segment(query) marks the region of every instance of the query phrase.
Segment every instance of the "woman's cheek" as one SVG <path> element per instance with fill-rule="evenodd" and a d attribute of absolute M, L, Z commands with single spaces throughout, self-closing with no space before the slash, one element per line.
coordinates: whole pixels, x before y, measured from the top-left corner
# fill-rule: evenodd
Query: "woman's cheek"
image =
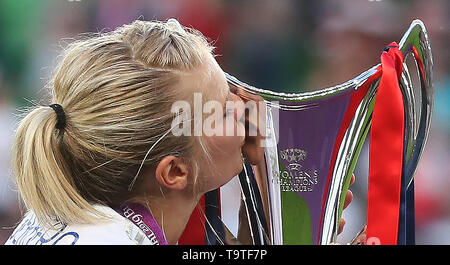
<path fill-rule="evenodd" d="M 237 122 L 237 135 L 239 138 L 239 140 L 241 144 L 241 146 L 243 145 L 245 138 L 245 125 L 241 122 Z"/>
<path fill-rule="evenodd" d="M 235 145 L 234 143 L 233 145 L 240 148 L 242 145 L 245 139 L 245 125 L 241 122 L 237 121 L 232 117 L 228 117 L 226 120 L 224 128 L 224 135 L 228 136 L 233 139 L 230 140 L 232 141 L 236 141 Z"/>
<path fill-rule="evenodd" d="M 205 183 L 205 189 L 210 190 L 215 189 L 225 184 L 238 174 L 239 174 L 243 167 L 243 161 L 241 151 L 241 137 L 233 136 L 214 136 L 209 138 L 210 150 L 213 165 L 211 167 L 211 173 L 206 176 Z"/>

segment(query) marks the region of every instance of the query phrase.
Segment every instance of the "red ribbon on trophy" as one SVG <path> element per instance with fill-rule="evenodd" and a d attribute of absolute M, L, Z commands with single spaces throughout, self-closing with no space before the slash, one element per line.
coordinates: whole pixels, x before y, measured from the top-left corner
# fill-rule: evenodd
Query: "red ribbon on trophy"
<path fill-rule="evenodd" d="M 403 56 L 399 49 L 397 44 L 393 42 L 382 52 L 381 59 L 381 68 L 382 74 L 376 96 L 372 119 L 370 142 L 370 151 L 368 197 L 367 221 L 366 244 L 375 244 L 392 245 L 397 244 L 401 188 L 401 183 L 403 163 L 404 139 L 404 106 L 402 94 L 399 85 L 399 79 L 402 72 Z"/>

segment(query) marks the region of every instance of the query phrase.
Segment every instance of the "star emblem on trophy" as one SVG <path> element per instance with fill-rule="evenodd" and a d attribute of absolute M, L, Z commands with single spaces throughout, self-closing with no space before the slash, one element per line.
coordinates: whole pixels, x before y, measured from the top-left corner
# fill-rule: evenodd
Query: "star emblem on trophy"
<path fill-rule="evenodd" d="M 295 148 L 290 148 L 292 149 L 288 149 L 281 151 L 280 155 L 281 159 L 283 159 L 290 163 L 298 163 L 305 160 L 307 155 L 307 151 L 301 149 Z"/>

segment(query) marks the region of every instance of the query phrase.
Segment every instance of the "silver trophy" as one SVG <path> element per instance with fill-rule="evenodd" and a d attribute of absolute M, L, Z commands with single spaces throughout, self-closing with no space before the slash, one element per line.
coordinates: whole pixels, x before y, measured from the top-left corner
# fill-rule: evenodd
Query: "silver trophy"
<path fill-rule="evenodd" d="M 263 133 L 264 143 L 261 147 L 263 158 L 259 162 L 247 163 L 239 177 L 242 193 L 242 206 L 240 212 L 240 227 L 246 227 L 245 231 L 249 244 L 330 244 L 336 240 L 345 195 L 362 146 L 371 126 L 374 102 L 380 79 L 373 79 L 380 65 L 376 65 L 356 77 L 342 84 L 313 92 L 301 93 L 281 93 L 251 86 L 227 74 L 228 83 L 237 90 L 242 97 L 265 103 Z M 404 165 L 402 179 L 404 191 L 402 195 L 401 224 L 403 238 L 399 243 L 413 243 L 413 225 L 414 219 L 410 216 L 413 211 L 413 203 L 405 201 L 413 190 L 413 177 L 426 142 L 429 131 L 433 104 L 432 70 L 433 64 L 430 44 L 424 24 L 419 20 L 414 20 L 399 43 L 399 48 L 406 62 L 406 57 L 413 56 L 416 62 L 418 74 L 420 78 L 420 89 L 413 87 L 408 67 L 403 62 L 403 70 L 399 84 L 403 97 L 405 109 Z M 355 109 L 350 118 L 346 116 L 350 105 Z M 348 122 L 344 131 L 342 124 Z M 226 192 L 222 192 L 221 196 L 227 197 Z"/>

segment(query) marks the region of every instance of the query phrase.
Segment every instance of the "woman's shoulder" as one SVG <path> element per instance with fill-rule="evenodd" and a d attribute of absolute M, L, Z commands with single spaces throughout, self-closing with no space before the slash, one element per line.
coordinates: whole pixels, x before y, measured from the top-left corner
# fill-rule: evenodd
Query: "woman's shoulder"
<path fill-rule="evenodd" d="M 95 208 L 110 217 L 107 220 L 92 224 L 66 224 L 59 222 L 55 222 L 52 228 L 45 227 L 39 224 L 35 214 L 31 211 L 28 212 L 7 241 L 6 244 L 17 245 L 109 245 L 125 245 L 146 244 L 148 243 L 145 236 L 134 224 L 127 219 L 123 217 L 111 208 L 106 206 L 95 205 Z"/>

